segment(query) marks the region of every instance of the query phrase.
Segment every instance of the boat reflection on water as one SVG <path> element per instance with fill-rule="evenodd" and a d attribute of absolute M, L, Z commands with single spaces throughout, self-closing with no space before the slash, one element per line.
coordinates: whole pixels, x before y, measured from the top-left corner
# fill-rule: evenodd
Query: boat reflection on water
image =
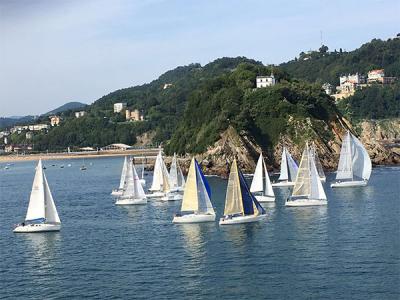
<path fill-rule="evenodd" d="M 231 226 L 228 226 L 221 228 L 221 231 L 224 236 L 224 240 L 233 243 L 236 249 L 244 252 L 249 248 L 256 238 L 258 238 L 258 233 L 262 234 L 263 229 L 266 225 L 266 221 L 260 221 L 262 222 L 239 224 Z"/>
<path fill-rule="evenodd" d="M 215 226 L 214 222 L 210 223 L 202 223 L 182 224 L 177 226 L 182 233 L 185 248 L 189 254 L 194 258 L 200 258 L 204 255 L 206 255 L 205 245 L 210 234 L 210 231 L 215 230 Z"/>
<path fill-rule="evenodd" d="M 24 234 L 19 235 L 26 243 L 27 263 L 33 267 L 26 269 L 29 270 L 36 275 L 48 273 L 54 271 L 54 263 L 57 259 L 61 248 L 61 236 L 59 232 L 48 232 L 44 233 Z"/>

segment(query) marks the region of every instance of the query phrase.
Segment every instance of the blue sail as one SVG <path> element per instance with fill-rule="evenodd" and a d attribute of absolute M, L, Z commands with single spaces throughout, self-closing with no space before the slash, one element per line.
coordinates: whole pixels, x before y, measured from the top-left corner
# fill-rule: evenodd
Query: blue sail
<path fill-rule="evenodd" d="M 206 179 L 196 159 L 195 160 L 196 168 L 201 177 L 201 179 L 203 182 L 207 192 L 208 193 L 208 197 L 211 198 L 211 190 L 207 180 Z"/>
<path fill-rule="evenodd" d="M 250 191 L 246 181 L 241 171 L 238 168 L 239 179 L 243 205 L 244 214 L 247 215 L 253 215 L 254 213 L 254 208 L 253 203 L 254 203 L 260 215 L 261 214 L 265 214 L 265 210 L 260 204 Z"/>

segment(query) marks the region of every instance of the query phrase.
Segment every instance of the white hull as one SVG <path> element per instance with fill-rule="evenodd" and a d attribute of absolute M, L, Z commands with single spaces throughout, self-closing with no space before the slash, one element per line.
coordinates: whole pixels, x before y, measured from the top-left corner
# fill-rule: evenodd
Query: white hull
<path fill-rule="evenodd" d="M 113 196 L 121 196 L 123 194 L 123 190 L 113 190 L 111 194 Z"/>
<path fill-rule="evenodd" d="M 326 177 L 320 177 L 320 181 L 322 182 L 326 182 Z"/>
<path fill-rule="evenodd" d="M 144 179 L 139 179 L 139 181 L 143 187 L 144 186 L 146 185 L 146 180 Z"/>
<path fill-rule="evenodd" d="M 61 225 L 59 224 L 49 224 L 43 223 L 41 224 L 28 224 L 24 226 L 20 225 L 17 226 L 13 231 L 13 232 L 18 233 L 32 233 L 43 232 L 60 231 L 61 227 Z"/>
<path fill-rule="evenodd" d="M 291 207 L 308 206 L 316 206 L 327 205 L 327 200 L 322 200 L 304 199 L 297 199 L 299 200 L 287 201 L 285 204 L 285 206 Z"/>
<path fill-rule="evenodd" d="M 255 198 L 260 202 L 275 202 L 275 197 L 273 196 L 257 195 L 255 195 Z"/>
<path fill-rule="evenodd" d="M 153 192 L 155 193 L 146 194 L 146 197 L 149 198 L 155 199 L 162 198 L 166 196 L 166 194 L 162 192 Z"/>
<path fill-rule="evenodd" d="M 147 203 L 147 199 L 146 198 L 142 199 L 134 199 L 129 198 L 125 199 L 119 199 L 114 203 L 117 205 L 142 205 Z"/>
<path fill-rule="evenodd" d="M 272 183 L 273 188 L 274 187 L 293 187 L 295 183 L 294 182 L 284 181 L 280 181 L 282 182 L 278 182 Z"/>
<path fill-rule="evenodd" d="M 194 223 L 211 222 L 215 221 L 216 215 L 214 214 L 196 214 L 192 213 L 194 214 L 189 214 L 180 216 L 176 216 L 174 217 L 172 222 L 177 224 L 190 223 Z"/>
<path fill-rule="evenodd" d="M 348 187 L 354 187 L 367 186 L 368 181 L 346 181 L 344 182 L 335 182 L 331 184 L 332 189 L 333 188 Z"/>
<path fill-rule="evenodd" d="M 260 221 L 266 218 L 266 214 L 261 214 L 263 215 L 256 215 L 242 216 L 238 216 L 227 219 L 223 218 L 220 219 L 219 224 L 220 225 L 228 225 L 239 224 L 255 222 Z"/>

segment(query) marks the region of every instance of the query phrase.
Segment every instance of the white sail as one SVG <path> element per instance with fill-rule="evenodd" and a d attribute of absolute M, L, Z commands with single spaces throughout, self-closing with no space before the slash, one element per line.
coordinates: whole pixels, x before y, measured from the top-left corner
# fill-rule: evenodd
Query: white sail
<path fill-rule="evenodd" d="M 351 138 L 349 132 L 347 132 L 342 144 L 339 161 L 336 177 L 337 180 L 352 179 L 353 179 L 352 160 Z"/>
<path fill-rule="evenodd" d="M 41 160 L 39 160 L 36 170 L 32 188 L 30 196 L 30 199 L 26 216 L 24 220 L 28 221 L 45 218 L 46 217 L 45 210 L 45 191 L 44 184 L 43 169 Z"/>
<path fill-rule="evenodd" d="M 280 171 L 280 175 L 278 179 L 279 181 L 283 181 L 288 180 L 289 176 L 288 173 L 287 161 L 286 148 L 284 147 L 283 149 L 281 161 Z"/>
<path fill-rule="evenodd" d="M 163 163 L 162 159 L 161 150 L 157 155 L 154 167 L 153 178 L 152 184 L 150 188 L 151 191 L 160 191 L 162 190 L 163 178 Z"/>
<path fill-rule="evenodd" d="M 351 135 L 352 141 L 354 144 L 355 152 L 356 152 L 353 158 L 353 175 L 354 175 L 365 180 L 369 180 L 372 170 L 372 166 L 370 158 L 365 148 L 359 140 L 353 135 Z"/>
<path fill-rule="evenodd" d="M 176 155 L 174 152 L 174 154 L 171 165 L 169 174 L 170 178 L 171 187 L 174 188 L 178 187 L 178 173 L 177 162 Z"/>
<path fill-rule="evenodd" d="M 49 187 L 46 176 L 45 175 L 43 171 L 44 184 L 45 192 L 45 215 L 46 223 L 61 223 L 55 204 L 54 200 Z"/>
<path fill-rule="evenodd" d="M 324 173 L 322 165 L 319 159 L 318 154 L 315 147 L 313 146 L 309 148 L 314 159 L 315 165 L 317 169 L 318 174 L 320 178 L 325 178 L 325 173 Z"/>
<path fill-rule="evenodd" d="M 214 214 L 214 210 L 212 205 L 208 191 L 207 192 L 205 181 L 204 183 L 205 178 L 202 174 L 200 169 L 197 163 L 195 161 L 196 169 L 197 188 L 198 194 L 198 212 L 203 213 L 209 213 Z"/>
<path fill-rule="evenodd" d="M 125 181 L 123 193 L 122 192 L 122 197 L 134 197 L 135 193 L 134 177 L 133 170 L 133 166 L 131 162 L 129 162 L 127 169 Z"/>
<path fill-rule="evenodd" d="M 255 192 L 262 192 L 264 191 L 263 174 L 263 159 L 262 154 L 260 154 L 256 167 L 253 177 L 253 179 L 250 188 L 250 192 L 254 193 Z"/>
<path fill-rule="evenodd" d="M 178 168 L 178 186 L 184 188 L 185 184 L 185 178 L 183 174 L 182 170 L 179 165 L 180 164 L 177 164 Z"/>
<path fill-rule="evenodd" d="M 289 181 L 294 181 L 296 178 L 298 170 L 298 167 L 296 163 L 289 152 L 287 151 L 286 150 L 287 158 L 287 163 L 289 172 Z"/>
<path fill-rule="evenodd" d="M 320 179 L 320 176 L 316 167 L 314 159 L 310 159 L 310 178 L 311 192 L 309 198 L 315 200 L 327 200 L 327 198 Z"/>
<path fill-rule="evenodd" d="M 264 173 L 265 178 L 264 195 L 267 196 L 273 197 L 275 196 L 274 193 L 270 179 L 268 173 L 268 169 L 267 171 L 266 165 L 263 159 L 262 158 Z"/>
<path fill-rule="evenodd" d="M 135 166 L 132 163 L 133 178 L 134 194 L 134 198 L 138 199 L 142 199 L 146 198 L 145 193 L 136 170 Z"/>
<path fill-rule="evenodd" d="M 189 168 L 189 172 L 187 177 L 187 181 L 185 187 L 183 197 L 181 208 L 181 211 L 197 211 L 198 209 L 198 195 L 196 175 L 195 159 L 193 157 Z"/>
<path fill-rule="evenodd" d="M 125 181 L 126 174 L 127 170 L 127 157 L 125 156 L 122 170 L 121 175 L 119 187 L 119 189 L 123 189 Z"/>

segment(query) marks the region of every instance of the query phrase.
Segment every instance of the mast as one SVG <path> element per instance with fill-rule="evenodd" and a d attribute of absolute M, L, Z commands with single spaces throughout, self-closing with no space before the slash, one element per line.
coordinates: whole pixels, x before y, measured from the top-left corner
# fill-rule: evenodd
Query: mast
<path fill-rule="evenodd" d="M 32 221 L 41 219 L 45 219 L 46 215 L 45 210 L 45 195 L 44 180 L 42 162 L 40 158 L 37 166 L 30 196 L 30 199 L 27 212 L 25 219 L 27 221 Z"/>
<path fill-rule="evenodd" d="M 351 139 L 349 131 L 348 130 L 343 141 L 341 149 L 338 167 L 336 176 L 336 180 L 353 180 L 352 158 Z"/>
<path fill-rule="evenodd" d="M 125 156 L 122 170 L 121 175 L 119 187 L 119 189 L 123 189 L 125 182 L 126 175 L 127 169 L 127 157 Z"/>

